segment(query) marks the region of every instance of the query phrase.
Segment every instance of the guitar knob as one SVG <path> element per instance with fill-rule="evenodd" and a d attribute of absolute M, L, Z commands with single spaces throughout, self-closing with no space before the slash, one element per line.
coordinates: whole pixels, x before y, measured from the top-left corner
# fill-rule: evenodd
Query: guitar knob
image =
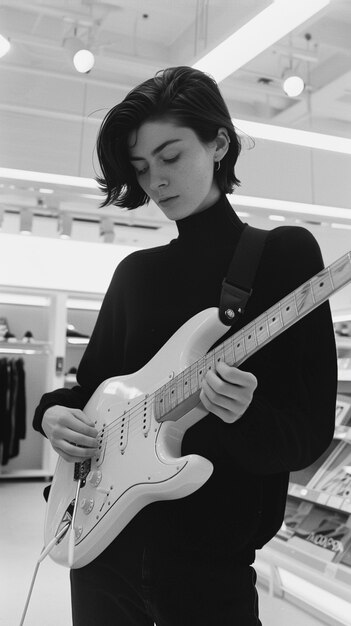
<path fill-rule="evenodd" d="M 87 481 L 94 487 L 97 487 L 100 483 L 102 479 L 102 472 L 98 470 L 94 470 L 90 471 L 87 477 Z"/>
<path fill-rule="evenodd" d="M 94 499 L 92 498 L 83 498 L 80 503 L 80 506 L 83 511 L 85 514 L 89 514 L 92 510 L 94 505 Z"/>
<path fill-rule="evenodd" d="M 74 528 L 75 535 L 75 539 L 78 540 L 82 534 L 83 530 L 83 527 L 81 526 Z"/>

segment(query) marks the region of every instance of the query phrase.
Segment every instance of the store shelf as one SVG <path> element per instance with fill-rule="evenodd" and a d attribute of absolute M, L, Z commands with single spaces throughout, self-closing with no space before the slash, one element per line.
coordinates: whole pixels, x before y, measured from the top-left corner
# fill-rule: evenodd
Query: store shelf
<path fill-rule="evenodd" d="M 289 483 L 288 494 L 294 497 L 310 502 L 320 504 L 332 509 L 349 513 L 351 513 L 351 499 L 341 497 L 327 494 L 316 489 L 309 488 L 293 483 Z"/>
<path fill-rule="evenodd" d="M 322 558 L 311 552 L 306 551 L 306 541 L 303 546 L 294 545 L 275 536 L 263 549 L 257 552 L 255 567 L 259 581 L 269 588 L 271 594 L 303 607 L 306 612 L 320 618 L 321 622 L 325 624 L 350 626 L 351 604 L 351 569 L 339 563 L 333 563 Z"/>
<path fill-rule="evenodd" d="M 338 380 L 342 382 L 351 382 L 351 369 L 343 369 L 339 368 L 338 373 Z"/>
<path fill-rule="evenodd" d="M 292 571 L 304 577 L 308 572 L 308 580 L 332 592 L 347 600 L 351 603 L 351 568 L 339 563 L 334 563 L 322 558 L 315 553 L 306 551 L 306 542 L 301 543 L 300 545 L 295 542 L 293 544 L 276 536 L 261 550 L 258 553 L 258 557 L 265 555 L 271 557 L 267 559 L 277 565 L 285 565 Z M 338 580 L 343 584 L 340 588 L 337 584 Z"/>
<path fill-rule="evenodd" d="M 0 354 L 11 354 L 15 355 L 28 354 L 51 354 L 51 345 L 49 342 L 41 341 L 34 341 L 28 342 L 26 341 L 17 340 L 13 341 L 0 341 Z"/>
<path fill-rule="evenodd" d="M 343 337 L 338 335 L 336 335 L 336 343 L 337 349 L 343 349 L 350 350 L 351 353 L 351 337 L 347 336 Z"/>

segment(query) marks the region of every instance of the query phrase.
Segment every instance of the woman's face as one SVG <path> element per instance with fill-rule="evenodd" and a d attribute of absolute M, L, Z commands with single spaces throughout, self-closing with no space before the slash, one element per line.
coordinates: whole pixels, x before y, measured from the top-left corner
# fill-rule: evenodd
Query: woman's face
<path fill-rule="evenodd" d="M 175 125 L 172 121 L 150 121 L 143 124 L 138 130 L 132 132 L 129 138 L 129 151 L 131 163 L 135 170 L 138 182 L 143 190 L 160 208 L 167 217 L 172 220 L 179 220 L 206 209 L 219 199 L 220 192 L 214 177 L 215 158 L 217 145 L 215 140 L 209 144 L 203 144 L 192 129 Z"/>

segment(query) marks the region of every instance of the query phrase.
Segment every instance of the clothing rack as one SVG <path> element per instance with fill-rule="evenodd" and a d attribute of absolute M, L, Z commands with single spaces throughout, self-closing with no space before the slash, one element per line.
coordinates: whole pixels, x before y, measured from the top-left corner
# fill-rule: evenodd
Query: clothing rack
<path fill-rule="evenodd" d="M 27 405 L 26 396 L 26 382 L 25 362 L 23 358 L 17 355 L 17 358 L 0 357 L 0 462 L 1 466 L 7 466 L 12 459 L 20 455 L 21 441 L 25 439 L 27 431 L 26 424 Z"/>
<path fill-rule="evenodd" d="M 14 342 L 11 347 L 8 345 L 5 346 L 0 344 L 0 354 L 9 355 L 19 356 L 24 355 L 46 355 L 50 354 L 50 350 L 46 342 L 40 343 L 41 342 L 30 343 Z"/>

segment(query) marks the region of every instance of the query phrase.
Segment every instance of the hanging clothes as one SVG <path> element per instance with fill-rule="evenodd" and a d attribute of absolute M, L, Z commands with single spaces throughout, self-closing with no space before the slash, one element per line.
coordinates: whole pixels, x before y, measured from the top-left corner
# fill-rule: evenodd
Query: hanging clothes
<path fill-rule="evenodd" d="M 20 440 L 25 438 L 26 434 L 26 409 L 25 376 L 24 363 L 23 359 L 14 359 L 2 358 L 0 361 L 0 465 L 6 465 L 10 459 L 18 456 L 20 447 Z"/>

